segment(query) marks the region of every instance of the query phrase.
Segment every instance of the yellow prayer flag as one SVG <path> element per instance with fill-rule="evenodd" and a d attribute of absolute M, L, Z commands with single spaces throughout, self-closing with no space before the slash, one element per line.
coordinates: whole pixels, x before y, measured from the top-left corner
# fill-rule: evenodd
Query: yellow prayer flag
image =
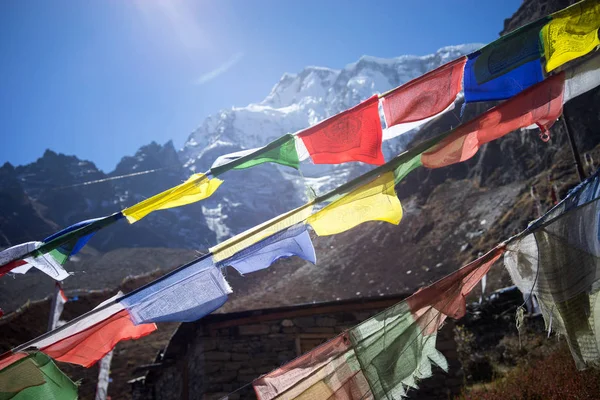
<path fill-rule="evenodd" d="M 543 42 L 546 61 L 546 71 L 548 72 L 571 60 L 583 56 L 596 48 L 600 43 L 598 36 L 598 30 L 600 27 L 600 3 L 596 0 L 584 0 L 556 13 L 552 14 L 550 22 L 543 27 L 540 34 Z"/>
<path fill-rule="evenodd" d="M 203 173 L 198 173 L 193 175 L 184 183 L 151 197 L 122 211 L 123 214 L 131 224 L 136 222 L 155 210 L 167 209 L 193 203 L 211 196 L 217 189 L 221 185 L 222 181 L 216 178 L 208 179 Z"/>
<path fill-rule="evenodd" d="M 384 221 L 397 225 L 402 218 L 402 208 L 394 190 L 394 172 L 387 172 L 371 182 L 350 192 L 346 195 L 330 204 L 308 218 L 308 222 L 319 236 L 331 235 L 343 232 L 367 221 L 377 220 Z"/>
<path fill-rule="evenodd" d="M 272 219 L 264 223 L 254 227 L 223 242 L 209 249 L 213 256 L 215 262 L 221 261 L 234 255 L 238 252 L 258 242 L 263 239 L 291 226 L 305 221 L 309 217 L 312 212 L 312 204 L 308 203 L 304 205 Z"/>

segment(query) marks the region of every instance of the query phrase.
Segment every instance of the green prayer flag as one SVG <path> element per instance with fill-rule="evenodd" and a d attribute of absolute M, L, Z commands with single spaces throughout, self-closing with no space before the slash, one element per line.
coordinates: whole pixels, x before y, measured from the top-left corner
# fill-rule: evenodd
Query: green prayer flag
<path fill-rule="evenodd" d="M 300 161 L 296 149 L 295 136 L 291 134 L 287 134 L 263 147 L 258 149 L 249 150 L 225 155 L 218 158 L 213 165 L 210 170 L 213 176 L 217 176 L 232 169 L 245 169 L 267 162 L 272 162 L 298 169 Z"/>
<path fill-rule="evenodd" d="M 0 400 L 36 400 L 40 399 L 49 400 L 55 399 L 60 400 L 70 400 L 77 399 L 77 386 L 65 375 L 56 366 L 50 357 L 40 352 L 36 352 L 12 364 L 0 371 Z"/>
<path fill-rule="evenodd" d="M 399 165 L 394 171 L 394 181 L 396 185 L 406 177 L 410 172 L 418 167 L 422 166 L 421 159 L 421 154 L 418 154 L 411 159 Z"/>

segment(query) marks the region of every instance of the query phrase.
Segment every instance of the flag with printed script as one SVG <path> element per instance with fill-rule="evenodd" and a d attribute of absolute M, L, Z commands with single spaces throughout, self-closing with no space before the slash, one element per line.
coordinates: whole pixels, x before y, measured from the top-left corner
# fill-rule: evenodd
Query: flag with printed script
<path fill-rule="evenodd" d="M 253 384 L 258 400 L 283 399 L 398 399 L 406 397 L 410 388 L 417 388 L 418 381 L 432 375 L 432 366 L 436 365 L 446 371 L 448 367 L 445 357 L 435 348 L 437 331 L 441 326 L 446 317 L 459 318 L 464 315 L 466 307 L 465 298 L 487 272 L 493 263 L 501 257 L 503 248 L 496 249 L 430 286 L 416 293 L 404 301 L 382 312 L 306 354 L 258 379 Z"/>
<path fill-rule="evenodd" d="M 199 173 L 193 175 L 186 181 L 182 184 L 167 190 L 141 202 L 123 210 L 122 212 L 130 223 L 138 221 L 153 211 L 177 207 L 193 203 L 204 199 L 211 196 L 217 189 L 221 185 L 222 181 L 216 178 L 209 179 L 203 174 Z"/>
<path fill-rule="evenodd" d="M 400 86 L 383 97 L 382 104 L 387 129 L 383 133 L 383 140 L 389 139 L 416 128 L 441 114 L 454 104 L 454 102 L 462 87 L 463 74 L 466 57 L 461 57 Z"/>
<path fill-rule="evenodd" d="M 305 224 L 302 223 L 283 230 L 274 234 L 222 261 L 217 264 L 217 266 L 231 266 L 237 270 L 240 274 L 244 274 L 253 272 L 267 268 L 278 259 L 293 256 L 297 256 L 314 264 L 316 263 L 316 256 L 314 248 Z"/>
<path fill-rule="evenodd" d="M 572 191 L 565 199 L 541 218 L 533 222 L 528 228 L 529 234 L 508 245 L 504 260 L 512 279 L 525 296 L 534 295 L 539 304 L 548 328 L 566 337 L 578 369 L 600 365 L 600 176 L 599 171 Z"/>
<path fill-rule="evenodd" d="M 319 236 L 331 235 L 346 231 L 364 222 L 378 220 L 398 225 L 402 217 L 402 208 L 394 190 L 394 172 L 386 172 L 379 177 L 341 197 L 309 217 L 307 221 Z"/>
<path fill-rule="evenodd" d="M 77 386 L 64 374 L 60 371 L 49 357 L 42 353 L 37 352 L 25 357 L 4 369 L 0 371 L 0 399 L 27 400 L 38 400 L 42 399 L 46 400 L 73 400 L 77 399 Z"/>
<path fill-rule="evenodd" d="M 119 212 L 109 216 L 82 221 L 72 225 L 44 239 L 44 243 L 39 250 L 41 253 L 49 253 L 55 260 L 61 264 L 65 263 L 71 255 L 78 253 L 87 243 L 96 232 L 123 218 L 123 214 Z"/>
<path fill-rule="evenodd" d="M 430 149 L 422 154 L 421 161 L 426 168 L 439 168 L 470 159 L 476 154 L 481 145 L 497 139 L 515 130 L 536 124 L 545 132 L 550 127 L 562 113 L 564 85 L 564 72 L 551 77 L 511 99 L 491 109 L 472 120 L 456 128 L 452 133 Z"/>
<path fill-rule="evenodd" d="M 26 257 L 22 260 L 17 261 L 12 265 L 18 265 L 10 270 L 11 273 L 25 274 L 33 267 L 41 271 L 52 278 L 57 281 L 61 281 L 69 277 L 70 275 L 56 259 L 51 254 L 47 253 L 46 254 L 38 253 L 38 255 Z"/>
<path fill-rule="evenodd" d="M 566 75 L 565 84 L 564 103 L 589 91 L 599 86 L 600 84 L 600 53 L 598 53 L 581 64 L 566 69 L 565 72 Z"/>
<path fill-rule="evenodd" d="M 232 291 L 219 268 L 215 267 L 209 254 L 189 265 L 182 267 L 158 280 L 151 283 L 129 295 L 125 296 L 120 302 L 129 312 L 135 324 L 139 324 L 151 322 L 189 322 L 197 320 L 214 311 L 223 305 Z"/>
<path fill-rule="evenodd" d="M 272 235 L 297 224 L 304 223 L 311 214 L 313 209 L 312 204 L 309 203 L 274 218 L 248 230 L 232 237 L 221 243 L 209 249 L 215 262 L 222 261 Z"/>
<path fill-rule="evenodd" d="M 211 172 L 213 176 L 218 176 L 227 171 L 233 169 L 246 169 L 263 163 L 270 162 L 276 163 L 298 169 L 300 161 L 296 149 L 296 136 L 288 134 L 270 143 L 266 146 L 261 148 L 246 150 L 234 153 L 228 154 L 218 157 L 211 167 Z"/>
<path fill-rule="evenodd" d="M 501 76 L 528 62 L 536 60 L 540 58 L 542 54 L 539 36 L 541 28 L 545 25 L 549 18 L 545 17 L 534 22 L 524 26 L 510 33 L 499 38 L 480 49 L 472 67 L 477 84 L 483 84 Z"/>
<path fill-rule="evenodd" d="M 30 343 L 28 347 L 34 347 L 56 360 L 88 367 L 92 366 L 114 348 L 117 343 L 124 340 L 136 339 L 147 335 L 156 330 L 156 324 L 134 325 L 129 314 L 120 303 L 111 304 L 121 293 L 97 306 L 99 311 L 75 320 L 53 331 L 48 335 Z"/>
<path fill-rule="evenodd" d="M 26 262 L 21 260 L 26 256 L 32 253 L 40 247 L 44 243 L 40 242 L 28 242 L 14 246 L 13 246 L 0 252 L 0 276 L 4 275 L 8 272 L 17 267 L 25 264 Z"/>
<path fill-rule="evenodd" d="M 544 48 L 544 53 L 546 60 L 546 71 L 551 71 L 567 62 L 579 57 L 583 56 L 594 50 L 600 43 L 598 36 L 598 30 L 600 27 L 600 3 L 596 0 L 584 0 L 558 12 L 552 14 L 550 22 L 542 28 L 541 35 Z"/>
<path fill-rule="evenodd" d="M 351 108 L 297 134 L 304 144 L 314 164 L 338 164 L 353 161 L 363 162 L 369 164 L 381 165 L 385 162 L 381 148 L 382 142 L 382 129 L 378 110 L 379 98 L 375 95 L 370 98 Z"/>
<path fill-rule="evenodd" d="M 540 60 L 536 59 L 525 63 L 495 78 L 480 84 L 477 81 L 475 74 L 475 66 L 478 60 L 481 56 L 479 52 L 470 55 L 466 63 L 464 74 L 464 93 L 465 103 L 500 100 L 508 99 L 518 94 L 529 87 L 542 81 L 544 77 Z"/>

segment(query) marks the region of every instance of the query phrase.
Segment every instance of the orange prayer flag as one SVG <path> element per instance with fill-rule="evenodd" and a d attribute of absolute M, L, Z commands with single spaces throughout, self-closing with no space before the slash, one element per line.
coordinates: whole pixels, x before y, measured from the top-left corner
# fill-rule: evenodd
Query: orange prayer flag
<path fill-rule="evenodd" d="M 537 124 L 543 132 L 547 131 L 561 114 L 562 110 L 564 87 L 564 72 L 553 76 L 533 86 L 498 106 L 493 108 L 476 118 L 458 127 L 447 137 L 427 151 L 422 154 L 421 161 L 424 166 L 430 168 L 439 168 L 467 160 L 476 154 L 481 145 L 501 137 L 517 129 Z"/>

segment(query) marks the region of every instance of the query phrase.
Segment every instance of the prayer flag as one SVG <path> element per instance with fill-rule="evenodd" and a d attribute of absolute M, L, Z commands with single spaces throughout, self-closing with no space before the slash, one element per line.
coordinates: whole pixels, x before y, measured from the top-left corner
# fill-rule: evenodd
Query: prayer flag
<path fill-rule="evenodd" d="M 387 128 L 384 133 L 384 141 L 416 128 L 449 109 L 453 108 L 455 99 L 461 90 L 464 68 L 466 61 L 466 57 L 461 57 L 407 83 L 383 96 L 382 105 Z"/>
<path fill-rule="evenodd" d="M 491 109 L 472 120 L 456 128 L 451 134 L 429 150 L 422 154 L 421 161 L 426 168 L 439 168 L 467 160 L 474 156 L 481 145 L 497 139 L 513 131 L 535 123 L 545 132 L 556 120 L 562 113 L 564 82 L 564 72 L 547 79 L 515 97 Z"/>
<path fill-rule="evenodd" d="M 499 247 L 480 258 L 396 305 L 380 313 L 313 350 L 254 381 L 254 389 L 259 400 L 284 399 L 346 399 L 350 400 L 373 399 L 398 399 L 406 397 L 410 388 L 417 388 L 418 381 L 432 375 L 432 365 L 436 365 L 445 370 L 449 368 L 445 358 L 435 347 L 437 331 L 441 326 L 446 317 L 459 318 L 464 315 L 466 297 L 488 271 L 492 264 L 502 256 L 504 249 Z"/>
<path fill-rule="evenodd" d="M 549 18 L 544 17 L 497 39 L 491 43 L 485 46 L 478 51 L 479 55 L 475 60 L 473 68 L 477 84 L 483 84 L 508 72 L 528 62 L 536 60 L 540 58 L 542 54 L 540 41 L 539 37 L 542 26 L 545 25 Z"/>
<path fill-rule="evenodd" d="M 566 77 L 565 84 L 564 103 L 589 91 L 599 86 L 600 84 L 600 53 L 598 53 L 581 64 L 571 67 L 565 70 Z"/>
<path fill-rule="evenodd" d="M 216 178 L 209 179 L 203 174 L 199 173 L 191 176 L 187 181 L 182 184 L 158 194 L 124 210 L 122 212 L 130 223 L 138 221 L 153 211 L 182 206 L 196 202 L 211 196 L 217 189 L 221 185 L 222 181 Z"/>
<path fill-rule="evenodd" d="M 58 326 L 61 314 L 68 299 L 63 290 L 59 282 L 55 282 L 55 291 L 52 300 L 49 319 L 48 327 L 48 331 L 54 330 Z"/>
<path fill-rule="evenodd" d="M 117 343 L 123 340 L 136 339 L 147 335 L 156 330 L 156 324 L 134 325 L 129 314 L 120 303 L 109 304 L 122 294 L 117 295 L 98 306 L 100 310 L 87 316 L 82 317 L 73 322 L 56 329 L 47 336 L 30 343 L 30 347 L 34 347 L 56 360 L 81 365 L 85 367 L 90 367 L 112 350 Z"/>
<path fill-rule="evenodd" d="M 10 272 L 12 273 L 25 274 L 33 267 L 41 271 L 57 281 L 61 281 L 69 277 L 70 275 L 63 267 L 53 256 L 54 255 L 48 253 L 46 254 L 40 254 L 36 256 L 27 257 L 22 260 L 23 264 L 14 268 Z"/>
<path fill-rule="evenodd" d="M 323 121 L 297 134 L 303 142 L 315 164 L 338 164 L 353 161 L 358 161 L 370 164 L 380 165 L 385 162 L 381 149 L 382 139 L 382 130 L 378 108 L 378 96 L 374 95 L 356 106 Z"/>
<path fill-rule="evenodd" d="M 129 312 L 135 324 L 154 322 L 191 322 L 199 319 L 219 308 L 224 304 L 232 291 L 219 268 L 215 267 L 209 254 L 194 263 L 180 268 L 167 275 L 124 297 L 120 302 Z"/>
<path fill-rule="evenodd" d="M 26 263 L 20 259 L 31 253 L 40 247 L 44 243 L 40 242 L 29 242 L 17 245 L 4 250 L 0 254 L 0 277 L 13 269 Z"/>
<path fill-rule="evenodd" d="M 531 233 L 509 244 L 504 259 L 505 264 L 514 282 L 527 298 L 534 294 L 539 304 L 548 328 L 565 336 L 578 369 L 599 365 L 600 361 L 600 276 L 600 178 L 599 171 L 572 191 L 565 199 L 541 218 L 533 222 L 528 229 Z"/>
<path fill-rule="evenodd" d="M 583 56 L 596 48 L 600 43 L 598 36 L 598 30 L 600 27 L 600 3 L 596 0 L 584 0 L 551 15 L 551 21 L 543 27 L 541 33 L 546 61 L 546 71 L 551 71 L 567 62 L 579 57 Z"/>
<path fill-rule="evenodd" d="M 237 253 L 233 256 L 218 263 L 217 266 L 221 267 L 229 265 L 236 269 L 240 274 L 244 274 L 253 272 L 267 268 L 278 259 L 286 257 L 297 256 L 316 265 L 316 256 L 314 248 L 305 224 L 301 223 L 276 233 Z"/>
<path fill-rule="evenodd" d="M 51 399 L 60 400 L 73 400 L 77 399 L 77 386 L 64 374 L 59 370 L 51 359 L 42 353 L 37 352 L 20 360 L 0 371 L 0 399 L 27 400 Z"/>
<path fill-rule="evenodd" d="M 500 100 L 508 99 L 514 96 L 533 85 L 541 82 L 544 78 L 541 63 L 539 59 L 527 62 L 496 78 L 478 85 L 475 75 L 475 65 L 480 56 L 478 52 L 470 55 L 466 65 L 464 75 L 464 91 L 465 103 Z"/>
<path fill-rule="evenodd" d="M 394 172 L 386 172 L 374 180 L 352 191 L 328 205 L 307 219 L 307 221 L 319 236 L 331 235 L 346 231 L 364 222 L 378 220 L 398 225 L 402 217 L 402 208 L 394 190 Z"/>
<path fill-rule="evenodd" d="M 263 239 L 294 225 L 305 222 L 312 212 L 312 204 L 309 203 L 304 205 L 272 219 L 264 223 L 254 227 L 231 238 L 209 249 L 213 256 L 214 261 L 217 262 L 227 259 L 240 251 L 247 248 Z"/>
<path fill-rule="evenodd" d="M 61 264 L 64 264 L 70 256 L 79 252 L 95 234 L 99 230 L 123 218 L 123 214 L 119 212 L 109 216 L 82 221 L 72 225 L 44 239 L 44 244 L 40 251 L 51 253 L 55 260 Z"/>
<path fill-rule="evenodd" d="M 218 176 L 231 169 L 245 169 L 267 162 L 272 162 L 298 169 L 300 163 L 296 149 L 296 137 L 291 134 L 287 134 L 265 146 L 261 148 L 246 150 L 221 156 L 215 161 L 211 167 L 211 172 L 213 176 Z"/>
<path fill-rule="evenodd" d="M 396 167 L 394 171 L 394 181 L 396 185 L 401 181 L 413 170 L 421 166 L 422 166 L 421 158 L 421 154 L 417 154 L 416 156 L 405 162 Z"/>

